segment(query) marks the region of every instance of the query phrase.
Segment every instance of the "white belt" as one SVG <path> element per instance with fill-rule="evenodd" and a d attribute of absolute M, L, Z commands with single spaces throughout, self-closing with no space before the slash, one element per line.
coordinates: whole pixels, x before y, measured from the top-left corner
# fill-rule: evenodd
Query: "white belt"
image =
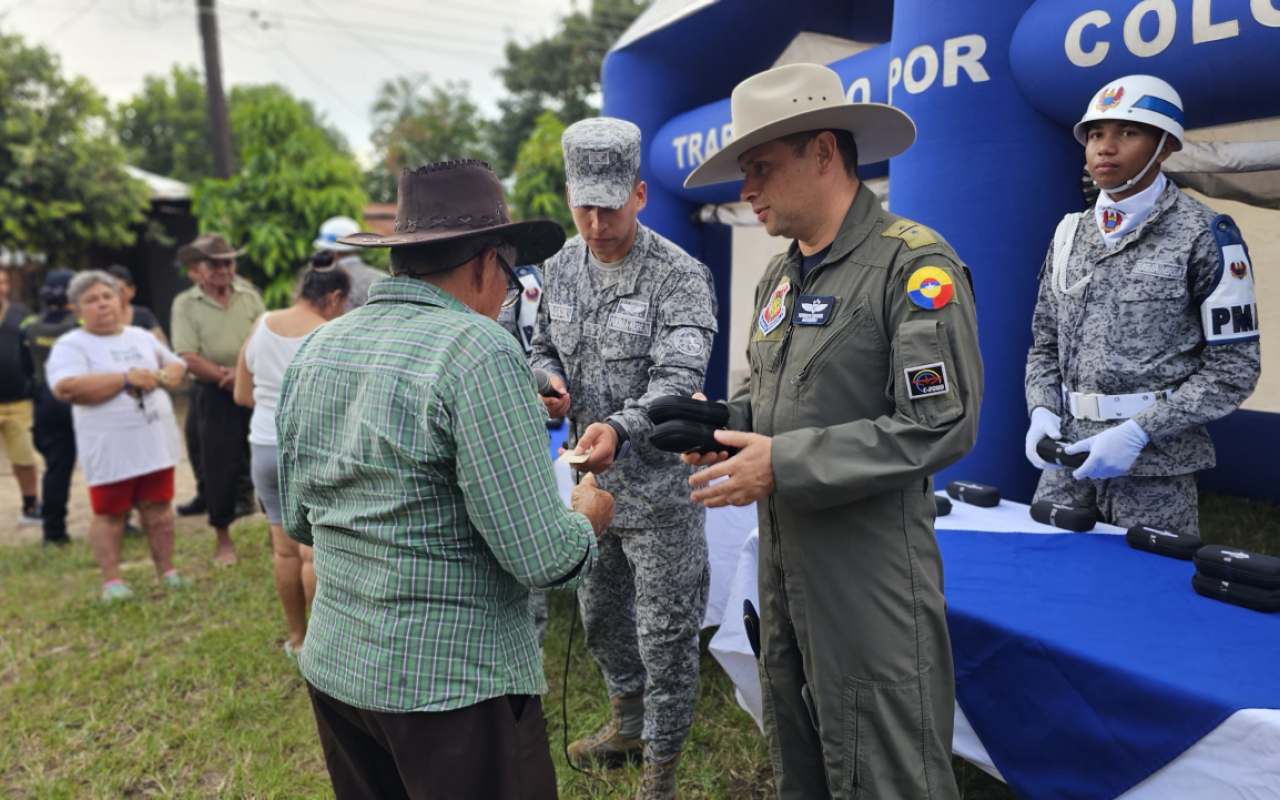
<path fill-rule="evenodd" d="M 1172 390 L 1166 390 L 1119 395 L 1108 395 L 1067 391 L 1063 388 L 1064 404 L 1074 418 L 1085 420 L 1100 421 L 1132 418 L 1142 411 L 1171 396 Z"/>

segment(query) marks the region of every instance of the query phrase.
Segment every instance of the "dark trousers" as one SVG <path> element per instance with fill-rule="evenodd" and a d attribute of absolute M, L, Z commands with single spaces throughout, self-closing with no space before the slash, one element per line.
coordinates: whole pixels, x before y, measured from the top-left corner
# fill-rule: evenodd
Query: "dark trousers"
<path fill-rule="evenodd" d="M 67 537 L 66 522 L 69 491 L 77 456 L 71 406 L 55 400 L 47 387 L 39 386 L 34 403 L 33 443 L 45 460 L 45 471 L 42 477 L 42 509 L 43 537 L 46 542 L 62 541 Z"/>
<path fill-rule="evenodd" d="M 232 392 L 209 384 L 200 387 L 196 408 L 205 485 L 204 495 L 210 525 L 216 528 L 230 526 L 236 518 L 236 509 L 240 488 L 246 479 L 251 480 L 248 435 L 252 410 L 235 404 Z"/>
<path fill-rule="evenodd" d="M 325 757 L 337 800 L 556 800 L 557 787 L 540 697 L 527 695 L 501 696 L 453 711 L 437 712 L 387 713 L 357 709 L 308 686 Z"/>
<path fill-rule="evenodd" d="M 192 380 L 188 396 L 188 408 L 184 426 L 184 435 L 188 458 L 196 483 L 196 497 L 204 498 L 205 492 L 204 472 L 200 442 L 197 407 L 198 403 L 198 397 L 203 385 L 200 381 Z"/>

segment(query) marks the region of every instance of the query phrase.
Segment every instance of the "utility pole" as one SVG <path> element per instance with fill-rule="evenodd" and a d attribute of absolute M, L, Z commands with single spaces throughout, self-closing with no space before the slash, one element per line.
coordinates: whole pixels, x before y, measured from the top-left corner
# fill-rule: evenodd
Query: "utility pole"
<path fill-rule="evenodd" d="M 200 35 L 202 39 L 205 69 L 207 104 L 215 177 L 222 179 L 230 178 L 232 171 L 231 139 L 226 100 L 223 90 L 215 0 L 197 0 Z"/>

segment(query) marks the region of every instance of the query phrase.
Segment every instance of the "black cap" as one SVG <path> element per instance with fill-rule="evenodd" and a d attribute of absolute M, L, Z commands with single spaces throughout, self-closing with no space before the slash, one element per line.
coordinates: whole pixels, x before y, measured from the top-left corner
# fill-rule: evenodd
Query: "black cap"
<path fill-rule="evenodd" d="M 61 303 L 66 301 L 67 288 L 76 273 L 66 269 L 56 269 L 47 273 L 40 294 L 45 301 L 59 299 Z"/>

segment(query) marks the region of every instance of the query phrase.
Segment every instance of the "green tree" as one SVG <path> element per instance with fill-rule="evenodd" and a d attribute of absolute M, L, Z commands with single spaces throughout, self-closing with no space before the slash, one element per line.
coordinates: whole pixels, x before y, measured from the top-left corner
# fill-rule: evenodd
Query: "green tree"
<path fill-rule="evenodd" d="M 127 151 L 130 163 L 143 170 L 191 184 L 212 175 L 213 168 L 205 89 L 201 76 L 195 69 L 174 64 L 168 76 L 146 76 L 141 93 L 117 107 L 114 117 L 115 128 Z"/>
<path fill-rule="evenodd" d="M 402 76 L 383 83 L 372 108 L 374 128 L 371 138 L 377 163 L 365 176 L 365 187 L 375 202 L 395 202 L 399 174 L 405 168 L 414 168 L 425 163 L 470 158 L 489 160 L 485 144 L 485 124 L 476 105 L 469 99 L 469 84 L 449 82 L 442 86 L 433 84 L 427 76 L 412 78 Z"/>
<path fill-rule="evenodd" d="M 515 170 L 515 181 L 510 204 L 515 217 L 519 219 L 548 218 L 561 223 L 571 237 L 577 232 L 565 196 L 566 179 L 561 142 L 561 137 L 566 127 L 553 111 L 545 111 L 537 118 L 533 132 L 520 148 Z"/>
<path fill-rule="evenodd" d="M 58 59 L 42 47 L 28 47 L 19 36 L 0 33 L 0 246 L 16 251 L 45 254 L 51 264 L 77 266 L 84 263 L 91 246 L 125 247 L 135 243 L 137 226 L 144 222 L 149 200 L 145 184 L 130 177 L 124 170 L 125 154 L 110 133 L 106 102 L 82 77 L 69 81 L 63 77 Z"/>
<path fill-rule="evenodd" d="M 542 111 L 551 108 L 566 125 L 600 113 L 590 100 L 600 91 L 600 78 L 604 57 L 617 39 L 649 4 L 643 0 L 592 0 L 587 12 L 575 11 L 561 20 L 560 29 L 550 37 L 524 46 L 510 41 L 506 46 L 506 64 L 498 69 L 498 74 L 511 96 L 499 102 L 500 118 L 494 125 L 491 141 L 497 172 L 507 176 L 515 166 L 521 145 L 532 132 Z"/>
<path fill-rule="evenodd" d="M 330 216 L 345 215 L 361 219 L 366 197 L 355 160 L 318 121 L 312 109 L 277 85 L 234 89 L 230 123 L 240 151 L 241 168 L 228 180 L 208 179 L 194 186 L 193 207 L 203 231 L 223 233 L 234 246 L 247 248 L 240 261 L 243 274 L 264 288 L 264 298 L 270 308 L 288 305 L 297 274 L 306 264 L 311 242 L 321 222 Z"/>

